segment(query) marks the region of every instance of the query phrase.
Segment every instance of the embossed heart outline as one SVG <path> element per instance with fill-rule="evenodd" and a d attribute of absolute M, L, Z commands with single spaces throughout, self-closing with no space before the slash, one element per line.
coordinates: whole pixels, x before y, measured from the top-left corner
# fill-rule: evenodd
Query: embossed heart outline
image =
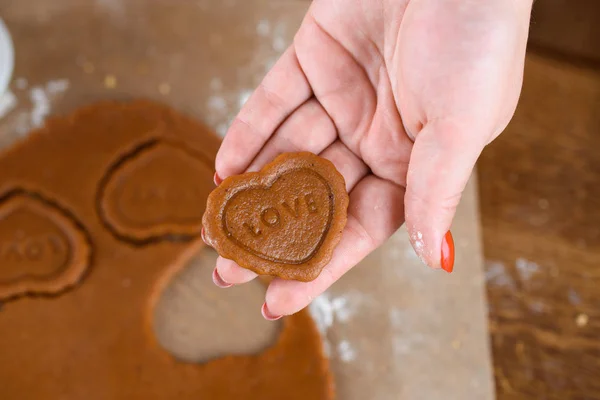
<path fill-rule="evenodd" d="M 239 246 L 243 248 L 248 252 L 254 253 L 261 257 L 273 262 L 281 264 L 293 264 L 295 265 L 302 264 L 311 259 L 316 254 L 323 244 L 326 235 L 322 236 L 311 253 L 299 261 L 275 257 L 267 254 L 259 250 L 253 249 L 244 243 L 231 232 L 228 229 L 226 221 L 228 205 L 232 203 L 236 197 L 247 191 L 254 190 L 260 190 L 269 191 L 283 178 L 296 172 L 303 172 L 311 175 L 323 184 L 326 188 L 329 200 L 328 209 L 328 216 L 324 227 L 325 233 L 330 230 L 334 212 L 334 203 L 332 190 L 329 184 L 322 176 L 307 168 L 295 168 L 287 171 L 278 176 L 265 186 L 248 187 L 238 191 L 229 198 L 223 209 L 222 228 L 226 235 Z"/>
<path fill-rule="evenodd" d="M 334 248 L 339 241 L 347 220 L 348 195 L 346 191 L 344 179 L 331 162 L 311 153 L 300 152 L 281 155 L 258 172 L 251 172 L 227 178 L 208 198 L 206 210 L 203 219 L 203 225 L 207 242 L 218 251 L 221 256 L 235 261 L 241 266 L 262 275 L 274 275 L 286 279 L 305 281 L 314 280 L 331 258 Z M 308 259 L 297 262 L 289 262 L 269 256 L 265 257 L 242 243 L 232 238 L 225 224 L 227 204 L 239 193 L 248 190 L 269 190 L 283 175 L 303 169 L 307 169 L 325 183 L 333 198 L 331 204 L 332 210 L 329 217 L 328 227 L 318 246 Z"/>
<path fill-rule="evenodd" d="M 123 167 L 135 162 L 140 157 L 147 155 L 160 146 L 165 146 L 182 151 L 188 156 L 210 169 L 209 165 L 213 163 L 201 154 L 186 146 L 185 143 L 159 137 L 150 137 L 134 143 L 122 151 L 122 152 L 108 168 L 107 171 L 99 182 L 96 197 L 96 210 L 105 228 L 114 236 L 121 241 L 138 246 L 147 245 L 163 241 L 176 242 L 187 242 L 199 236 L 201 228 L 201 220 L 187 221 L 183 223 L 169 223 L 159 224 L 142 229 L 137 234 L 133 234 L 130 229 L 124 228 L 113 222 L 119 219 L 112 213 L 104 208 L 103 202 L 105 201 L 107 188 L 112 183 Z"/>
<path fill-rule="evenodd" d="M 84 227 L 72 213 L 52 199 L 47 198 L 34 191 L 18 188 L 6 192 L 0 196 L 0 219 L 23 207 L 39 218 L 44 218 L 56 226 L 63 234 L 68 242 L 68 262 L 58 275 L 54 275 L 51 280 L 47 278 L 41 279 L 26 275 L 17 281 L 4 284 L 0 284 L 0 300 L 7 301 L 16 299 L 23 296 L 32 294 L 39 295 L 58 295 L 76 285 L 83 279 L 91 264 L 92 252 L 92 243 L 88 233 Z"/>

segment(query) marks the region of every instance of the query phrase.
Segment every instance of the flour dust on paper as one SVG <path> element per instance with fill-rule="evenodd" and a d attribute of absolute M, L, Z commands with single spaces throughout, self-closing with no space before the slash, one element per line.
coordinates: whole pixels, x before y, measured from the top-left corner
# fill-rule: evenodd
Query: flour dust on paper
<path fill-rule="evenodd" d="M 8 91 L 0 99 L 0 122 L 7 128 L 6 131 L 16 139 L 23 137 L 33 130 L 42 126 L 48 116 L 52 113 L 52 109 L 54 105 L 68 90 L 70 86 L 69 80 L 65 79 L 56 79 L 40 84 L 29 87 L 28 81 L 24 78 L 17 78 L 14 82 L 15 92 Z"/>
<path fill-rule="evenodd" d="M 367 303 L 371 302 L 369 296 L 357 291 L 353 291 L 340 295 L 335 296 L 327 292 L 315 298 L 309 307 L 309 311 L 314 320 L 320 332 L 323 339 L 324 347 L 327 356 L 335 358 L 346 363 L 355 361 L 359 355 L 358 346 L 342 334 L 337 335 L 332 339 L 329 334 L 330 329 L 336 326 L 345 325 L 351 323 L 362 307 Z"/>

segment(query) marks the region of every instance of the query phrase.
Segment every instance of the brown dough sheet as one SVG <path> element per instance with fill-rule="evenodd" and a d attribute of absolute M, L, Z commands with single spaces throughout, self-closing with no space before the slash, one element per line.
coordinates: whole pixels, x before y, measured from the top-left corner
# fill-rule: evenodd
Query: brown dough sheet
<path fill-rule="evenodd" d="M 333 386 L 328 363 L 323 355 L 321 337 L 306 310 L 284 320 L 282 332 L 274 346 L 255 356 L 229 356 L 202 364 L 179 362 L 157 344 L 152 328 L 153 307 L 168 281 L 202 244 L 198 239 L 205 200 L 212 188 L 212 165 L 220 142 L 206 128 L 166 107 L 149 101 L 126 102 L 104 102 L 85 107 L 67 117 L 51 119 L 46 126 L 0 156 L 0 248 L 17 248 L 17 252 L 0 252 L 0 293 L 11 293 L 0 310 L 0 398 L 4 400 L 43 399 L 79 400 L 160 399 L 333 399 Z M 28 272 L 15 278 L 16 261 Z M 42 285 L 34 289 L 22 283 L 25 278 Z M 19 194 L 19 214 L 14 214 L 15 192 Z M 32 252 L 30 242 L 35 239 L 42 244 Z M 26 295 L 33 291 L 42 295 Z"/>

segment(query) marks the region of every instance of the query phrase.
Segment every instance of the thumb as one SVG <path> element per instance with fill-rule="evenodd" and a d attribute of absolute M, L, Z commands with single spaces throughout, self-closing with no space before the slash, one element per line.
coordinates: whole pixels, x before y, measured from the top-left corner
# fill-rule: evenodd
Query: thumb
<path fill-rule="evenodd" d="M 406 223 L 412 244 L 419 257 L 430 267 L 441 268 L 452 273 L 454 262 L 454 245 L 450 228 L 461 196 L 484 145 L 483 135 L 476 133 L 472 127 L 469 131 L 450 122 L 437 120 L 428 123 L 416 136 L 409 163 L 405 200 L 405 209 Z"/>

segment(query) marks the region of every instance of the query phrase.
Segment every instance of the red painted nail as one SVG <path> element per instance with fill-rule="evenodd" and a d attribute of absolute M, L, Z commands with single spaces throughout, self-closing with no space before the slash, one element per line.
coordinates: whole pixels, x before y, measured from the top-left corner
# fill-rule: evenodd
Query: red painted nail
<path fill-rule="evenodd" d="M 233 286 L 233 284 L 228 283 L 223 280 L 219 274 L 216 268 L 213 271 L 212 277 L 213 283 L 217 286 L 221 288 L 227 288 Z"/>
<path fill-rule="evenodd" d="M 214 177 L 213 179 L 216 186 L 219 186 L 222 182 L 223 181 L 217 173 L 215 171 Z"/>
<path fill-rule="evenodd" d="M 441 254 L 441 268 L 450 273 L 453 271 L 455 256 L 455 249 L 453 237 L 449 230 L 445 235 L 442 241 Z"/>
<path fill-rule="evenodd" d="M 262 305 L 261 312 L 263 316 L 266 320 L 273 321 L 280 319 L 282 316 L 273 315 L 269 310 L 267 306 L 266 302 Z"/>

